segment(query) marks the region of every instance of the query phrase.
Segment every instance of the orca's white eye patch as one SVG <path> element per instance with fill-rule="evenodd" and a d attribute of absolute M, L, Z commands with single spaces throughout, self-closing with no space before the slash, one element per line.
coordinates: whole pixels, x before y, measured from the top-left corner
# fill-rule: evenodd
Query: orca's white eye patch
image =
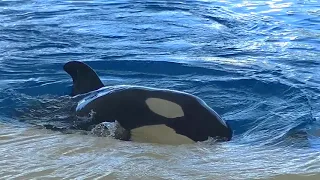
<path fill-rule="evenodd" d="M 166 99 L 154 98 L 148 98 L 146 101 L 146 103 L 150 110 L 155 113 L 159 115 L 163 116 L 167 118 L 171 118 L 182 117 L 184 116 L 184 113 L 180 105 L 171 101 L 165 100 Z"/>

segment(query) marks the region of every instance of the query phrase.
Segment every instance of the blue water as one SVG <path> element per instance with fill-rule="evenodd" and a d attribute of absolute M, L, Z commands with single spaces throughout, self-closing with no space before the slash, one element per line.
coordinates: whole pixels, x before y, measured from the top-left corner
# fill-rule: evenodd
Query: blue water
<path fill-rule="evenodd" d="M 320 128 L 320 58 L 320 5 L 318 1 L 289 0 L 265 1 L 207 1 L 203 0 L 177 1 L 129 1 L 124 0 L 104 1 L 61 1 L 57 0 L 35 1 L 0 1 L 0 123 L 19 124 L 26 117 L 40 122 L 63 119 L 70 113 L 68 101 L 72 80 L 61 67 L 70 60 L 84 61 L 95 69 L 105 84 L 110 85 L 129 84 L 173 89 L 188 92 L 200 97 L 229 123 L 234 131 L 234 137 L 231 143 L 247 145 L 289 146 L 309 148 L 316 148 L 320 146 L 318 137 L 311 134 Z"/>

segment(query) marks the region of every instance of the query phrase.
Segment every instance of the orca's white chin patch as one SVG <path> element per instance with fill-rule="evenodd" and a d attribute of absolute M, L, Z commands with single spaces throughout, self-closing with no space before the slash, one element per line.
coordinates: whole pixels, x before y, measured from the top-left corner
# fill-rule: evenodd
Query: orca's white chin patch
<path fill-rule="evenodd" d="M 137 142 L 153 143 L 164 144 L 178 145 L 181 144 L 190 144 L 195 142 L 191 139 L 185 136 L 178 134 L 171 128 L 165 125 L 151 125 L 149 126 L 144 126 L 137 128 L 131 130 L 131 140 Z"/>
<path fill-rule="evenodd" d="M 176 103 L 164 99 L 156 98 L 148 98 L 147 100 L 146 98 L 146 103 L 150 110 L 155 113 L 164 117 L 169 118 L 173 118 L 185 116 L 181 106 Z"/>

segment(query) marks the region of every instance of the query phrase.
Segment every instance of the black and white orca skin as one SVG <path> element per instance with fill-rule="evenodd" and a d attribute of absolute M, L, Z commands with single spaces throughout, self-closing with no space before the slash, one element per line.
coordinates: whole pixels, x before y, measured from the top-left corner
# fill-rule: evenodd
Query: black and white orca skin
<path fill-rule="evenodd" d="M 64 70 L 73 78 L 73 90 L 72 95 L 85 94 L 84 98 L 78 102 L 76 109 L 77 116 L 84 117 L 93 114 L 92 118 L 88 125 L 96 125 L 103 122 L 110 122 L 117 121 L 123 128 L 129 132 L 129 136 L 125 140 L 129 140 L 141 142 L 161 143 L 170 144 L 182 144 L 208 140 L 209 137 L 216 138 L 219 140 L 230 140 L 232 137 L 232 130 L 226 122 L 200 98 L 187 93 L 173 90 L 153 88 L 148 87 L 123 85 L 119 86 L 104 86 L 95 72 L 87 65 L 81 62 L 76 61 L 72 61 L 64 64 Z"/>

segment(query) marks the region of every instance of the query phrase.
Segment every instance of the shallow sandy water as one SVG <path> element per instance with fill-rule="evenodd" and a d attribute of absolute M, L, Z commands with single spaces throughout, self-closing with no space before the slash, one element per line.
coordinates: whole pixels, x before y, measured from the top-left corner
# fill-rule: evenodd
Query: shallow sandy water
<path fill-rule="evenodd" d="M 63 134 L 47 130 L 30 127 L 23 128 L 19 127 L 14 127 L 2 124 L 0 136 L 0 150 L 2 155 L 0 159 L 0 178 L 5 179 L 123 179 L 242 179 L 301 179 L 304 174 L 309 175 L 303 178 L 316 179 L 320 176 L 315 173 L 320 167 L 320 152 L 304 149 L 259 147 L 240 145 L 229 143 L 216 144 L 207 142 L 190 145 L 181 145 L 177 146 L 128 142 L 121 141 L 106 137 L 98 137 L 89 135 L 73 134 Z M 299 175 L 284 175 L 286 174 L 301 174 Z"/>

